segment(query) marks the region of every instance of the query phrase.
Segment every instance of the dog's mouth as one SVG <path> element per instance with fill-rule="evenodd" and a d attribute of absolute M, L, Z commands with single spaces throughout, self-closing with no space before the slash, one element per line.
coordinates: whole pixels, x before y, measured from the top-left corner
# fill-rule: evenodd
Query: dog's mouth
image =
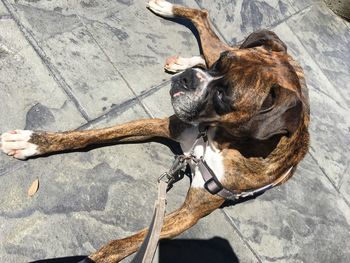
<path fill-rule="evenodd" d="M 172 95 L 173 98 L 178 97 L 185 94 L 185 93 L 186 92 L 180 91 L 177 92 Z"/>
<path fill-rule="evenodd" d="M 174 99 L 182 96 L 186 94 L 184 90 L 181 90 L 176 88 L 172 88 L 170 91 L 170 95 L 172 99 Z"/>
<path fill-rule="evenodd" d="M 172 81 L 171 89 L 170 90 L 170 94 L 171 98 L 175 98 L 179 97 L 183 95 L 188 91 L 188 87 L 182 82 L 178 81 Z"/>

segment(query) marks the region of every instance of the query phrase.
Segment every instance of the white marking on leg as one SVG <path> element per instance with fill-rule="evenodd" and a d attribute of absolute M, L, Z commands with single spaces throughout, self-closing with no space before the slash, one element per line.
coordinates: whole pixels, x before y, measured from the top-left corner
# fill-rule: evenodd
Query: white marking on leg
<path fill-rule="evenodd" d="M 173 4 L 163 0 L 151 0 L 147 3 L 147 7 L 157 14 L 158 14 L 164 17 L 174 17 L 173 10 Z"/>
<path fill-rule="evenodd" d="M 31 156 L 37 155 L 39 153 L 38 148 L 38 146 L 29 142 L 30 139 L 33 132 L 29 130 L 14 130 L 16 131 L 12 131 L 2 134 L 0 137 L 0 150 L 1 150 L 5 153 L 18 159 L 25 159 Z"/>

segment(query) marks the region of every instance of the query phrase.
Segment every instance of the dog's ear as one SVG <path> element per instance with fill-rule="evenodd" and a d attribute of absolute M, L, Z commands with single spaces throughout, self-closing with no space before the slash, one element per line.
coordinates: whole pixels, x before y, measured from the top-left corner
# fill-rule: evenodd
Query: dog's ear
<path fill-rule="evenodd" d="M 269 50 L 274 51 L 280 52 L 284 52 L 288 51 L 286 46 L 279 38 L 274 32 L 266 30 L 261 30 L 259 31 L 254 32 L 247 37 L 245 41 L 241 44 L 240 49 L 256 47 L 261 46 Z"/>
<path fill-rule="evenodd" d="M 274 85 L 265 99 L 258 113 L 249 120 L 242 128 L 243 130 L 249 137 L 260 140 L 266 140 L 277 134 L 290 136 L 289 135 L 293 134 L 298 127 L 302 117 L 302 103 L 295 92 L 277 85 Z"/>

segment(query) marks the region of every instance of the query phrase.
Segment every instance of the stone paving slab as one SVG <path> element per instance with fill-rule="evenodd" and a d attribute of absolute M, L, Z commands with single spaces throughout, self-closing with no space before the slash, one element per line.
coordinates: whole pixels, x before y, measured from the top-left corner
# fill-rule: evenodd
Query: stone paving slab
<path fill-rule="evenodd" d="M 128 8 L 116 7 L 119 11 L 110 16 L 106 16 L 105 20 L 90 22 L 86 20 L 86 25 L 98 41 L 107 54 L 128 82 L 138 94 L 147 89 L 156 83 L 169 79 L 169 75 L 163 71 L 163 66 L 167 57 L 174 55 L 180 55 L 184 57 L 191 57 L 199 54 L 199 48 L 195 37 L 191 31 L 183 25 L 172 22 L 156 16 L 153 13 L 146 9 L 144 1 L 140 0 Z"/>
<path fill-rule="evenodd" d="M 0 2 L 0 16 L 8 15 L 8 11 L 5 6 L 4 6 L 2 2 Z"/>
<path fill-rule="evenodd" d="M 318 5 L 314 5 L 287 21 L 289 26 L 302 42 L 305 48 L 322 70 L 327 77 L 342 95 L 348 106 L 350 109 L 350 32 L 350 28 L 346 25 L 344 20 L 336 16 L 324 3 Z"/>
<path fill-rule="evenodd" d="M 341 182 L 340 187 L 340 193 L 342 193 L 344 197 L 345 197 L 349 204 L 350 204 L 350 169 L 349 165 L 347 170 L 346 170 Z"/>
<path fill-rule="evenodd" d="M 171 99 L 169 93 L 171 86 L 171 82 L 166 82 L 168 83 L 164 83 L 164 86 L 152 95 L 143 99 L 142 102 L 152 113 L 154 117 L 162 118 L 173 115 L 174 114 L 174 110 L 171 106 Z"/>
<path fill-rule="evenodd" d="M 224 0 L 226 1 L 219 0 L 209 1 L 197 0 L 199 6 L 208 10 L 212 21 L 224 36 L 227 42 L 233 45 L 243 40 L 251 33 L 256 30 L 272 26 L 283 20 L 293 14 L 295 11 L 288 0 L 275 0 L 271 1 L 255 0 Z"/>
<path fill-rule="evenodd" d="M 323 1 L 321 0 L 288 0 L 296 11 L 300 11 L 312 5 L 317 5 L 321 3 Z"/>
<path fill-rule="evenodd" d="M 112 84 L 116 91 L 114 97 L 107 99 L 115 103 L 120 102 L 115 98 L 130 96 L 127 92 L 116 92 L 125 89 L 125 83 L 107 83 L 104 88 L 100 80 L 97 84 L 90 72 L 104 76 L 111 76 L 110 70 L 119 71 L 129 87 L 138 94 L 169 77 L 163 70 L 165 59 L 170 56 L 180 54 L 184 56 L 191 56 L 199 54 L 197 42 L 191 31 L 183 26 L 156 16 L 145 8 L 145 1 L 140 0 L 132 3 L 121 1 L 92 1 L 88 2 L 80 1 L 66 2 L 38 1 L 40 2 L 14 1 L 17 11 L 22 23 L 34 34 L 35 39 L 42 43 L 42 47 L 67 82 L 72 88 L 75 94 L 82 102 L 92 117 L 101 114 L 101 110 L 97 111 L 92 105 L 101 99 L 96 94 L 108 94 Z M 85 52 L 74 50 L 79 46 L 86 47 Z M 43 15 L 49 23 L 41 23 Z M 72 63 L 72 52 L 75 62 L 72 66 L 66 62 Z M 76 32 L 71 32 L 71 28 L 77 28 Z M 102 47 L 105 55 L 100 55 Z M 97 67 L 98 61 L 103 67 Z M 105 63 L 106 55 L 109 63 Z M 105 105 L 107 111 L 109 105 Z"/>
<path fill-rule="evenodd" d="M 28 41 L 24 38 L 21 32 L 18 28 L 15 22 L 11 19 L 1 19 L 0 22 L 1 36 L 0 34 L 1 43 L 0 47 L 1 61 L 2 69 L 6 59 L 7 57 L 7 60 L 12 60 L 8 58 L 10 58 L 14 61 L 19 61 L 19 57 L 15 55 L 24 48 L 28 46 L 30 46 L 29 45 Z"/>
<path fill-rule="evenodd" d="M 327 77 L 322 70 L 309 54 L 305 48 L 302 42 L 303 40 L 297 37 L 287 22 L 284 22 L 275 27 L 271 28 L 286 44 L 289 52 L 301 65 L 304 71 L 307 84 L 309 89 L 312 89 L 319 93 L 326 95 L 331 100 L 335 103 L 344 108 L 347 108 L 346 101 L 339 91 L 332 83 Z"/>
<path fill-rule="evenodd" d="M 113 225 L 104 224 L 85 213 L 55 214 L 55 216 L 43 214 L 39 212 L 36 212 L 31 215 L 23 218 L 17 218 L 9 220 L 8 218 L 0 218 L 2 236 L 0 238 L 0 258 L 1 262 L 17 263 L 22 262 L 27 262 L 39 259 L 62 257 L 69 255 L 86 255 L 87 251 L 94 251 L 94 243 L 102 244 L 105 237 L 113 238 L 118 233 L 131 234 L 117 226 Z"/>
<path fill-rule="evenodd" d="M 0 21 L 0 31 L 6 34 L 1 33 L 0 80 L 1 85 L 0 94 L 2 101 L 0 105 L 0 132 L 4 132 L 11 129 L 52 129 L 56 130 L 63 129 L 71 129 L 84 123 L 85 121 L 74 105 L 50 75 L 45 66 L 32 48 L 24 38 L 13 20 L 7 19 Z M 0 174 L 5 170 L 13 168 L 14 160 L 3 157 L 0 158 Z"/>
<path fill-rule="evenodd" d="M 311 109 L 313 112 L 312 116 L 315 124 L 310 125 L 311 137 L 311 145 L 310 152 L 314 157 L 321 168 L 333 182 L 337 188 L 340 186 L 341 179 L 349 175 L 348 171 L 350 156 L 349 158 L 348 146 L 350 142 L 349 132 L 349 127 L 350 123 L 348 117 L 349 109 L 344 109 L 331 102 L 328 97 L 311 90 L 309 95 L 315 98 L 311 103 Z"/>
<path fill-rule="evenodd" d="M 16 9 L 23 25 L 31 32 L 40 47 L 48 58 L 48 62 L 63 78 L 71 90 L 73 94 L 81 104 L 89 119 L 95 118 L 110 110 L 113 106 L 122 102 L 133 96 L 133 94 L 103 52 L 77 16 L 73 15 L 65 16 L 57 12 L 47 11 L 22 5 L 16 5 Z"/>
<path fill-rule="evenodd" d="M 347 262 L 350 255 L 350 209 L 339 194 L 335 191 L 333 185 L 323 176 L 322 172 L 312 158 L 308 155 L 298 168 L 296 174 L 283 186 L 276 188 L 253 200 L 225 209 L 230 216 L 234 224 L 257 254 L 262 262 Z"/>

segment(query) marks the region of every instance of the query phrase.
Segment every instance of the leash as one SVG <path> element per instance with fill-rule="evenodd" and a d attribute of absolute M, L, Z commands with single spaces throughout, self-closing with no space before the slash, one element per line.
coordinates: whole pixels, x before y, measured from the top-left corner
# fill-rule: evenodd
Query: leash
<path fill-rule="evenodd" d="M 182 179 L 185 173 L 184 170 L 191 159 L 197 162 L 197 159 L 194 154 L 194 149 L 200 139 L 207 137 L 207 129 L 199 129 L 199 133 L 197 137 L 190 150 L 190 155 L 177 155 L 169 171 L 162 174 L 158 179 L 158 197 L 156 201 L 155 200 L 154 210 L 151 223 L 147 234 L 137 253 L 134 257 L 131 263 L 152 263 L 158 244 L 160 237 L 161 230 L 164 222 L 164 218 L 166 205 L 166 194 L 172 187 L 174 183 Z M 205 152 L 206 146 L 204 149 L 204 154 Z"/>
<path fill-rule="evenodd" d="M 147 235 L 144 240 L 141 246 L 131 263 L 152 263 L 158 244 L 160 237 L 161 230 L 164 222 L 165 211 L 166 205 L 166 194 L 172 187 L 174 183 L 180 180 L 184 177 L 184 170 L 187 165 L 187 160 L 184 155 L 178 155 L 175 159 L 169 171 L 162 174 L 158 179 L 158 197 L 156 201 L 155 201 L 153 217 Z"/>
<path fill-rule="evenodd" d="M 163 224 L 165 212 L 166 202 L 166 192 L 168 185 L 166 181 L 160 180 L 158 183 L 158 198 L 155 203 L 155 207 L 150 227 L 148 232 L 140 248 L 135 256 L 131 262 L 134 263 L 152 263 L 157 247 L 160 236 L 160 234 Z"/>
<path fill-rule="evenodd" d="M 177 155 L 169 171 L 162 174 L 158 179 L 158 199 L 155 201 L 154 210 L 151 223 L 147 234 L 137 253 L 131 262 L 132 263 L 152 263 L 159 242 L 161 230 L 163 226 L 166 206 L 166 194 L 172 187 L 174 183 L 180 180 L 184 177 L 185 171 L 184 171 L 190 161 L 192 161 L 198 166 L 201 171 L 202 177 L 205 182 L 204 186 L 207 191 L 214 195 L 218 195 L 229 200 L 235 200 L 249 196 L 253 196 L 266 191 L 280 184 L 290 175 L 291 171 L 295 171 L 295 167 L 291 167 L 281 176 L 277 178 L 274 182 L 262 187 L 248 191 L 240 192 L 234 190 L 230 190 L 226 188 L 220 183 L 215 174 L 204 159 L 207 147 L 209 146 L 209 142 L 207 134 L 208 127 L 199 126 L 199 133 L 190 150 L 188 155 Z M 195 147 L 201 138 L 205 143 L 202 156 L 198 158 L 194 153 Z"/>

